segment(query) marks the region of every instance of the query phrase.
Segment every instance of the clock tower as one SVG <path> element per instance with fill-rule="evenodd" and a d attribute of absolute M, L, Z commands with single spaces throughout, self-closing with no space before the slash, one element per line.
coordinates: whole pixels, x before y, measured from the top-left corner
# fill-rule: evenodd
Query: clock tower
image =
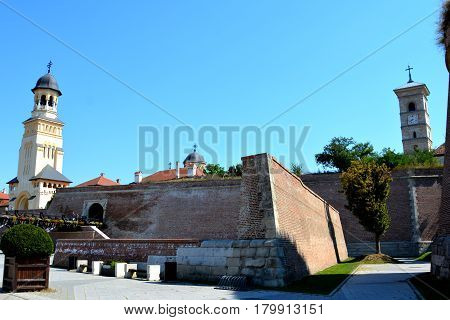
<path fill-rule="evenodd" d="M 411 153 L 415 150 L 432 150 L 432 143 L 430 121 L 428 110 L 428 101 L 427 97 L 430 93 L 426 85 L 422 83 L 414 82 L 411 77 L 411 72 L 412 68 L 408 66 L 409 67 L 405 70 L 409 72 L 409 80 L 406 84 L 394 89 L 399 101 L 401 127 L 403 147 L 404 153 Z"/>

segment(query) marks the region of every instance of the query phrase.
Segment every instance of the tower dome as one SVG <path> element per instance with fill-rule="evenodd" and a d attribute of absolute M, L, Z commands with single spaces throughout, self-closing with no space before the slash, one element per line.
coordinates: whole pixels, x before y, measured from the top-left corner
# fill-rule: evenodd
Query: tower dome
<path fill-rule="evenodd" d="M 195 144 L 193 152 L 189 153 L 183 162 L 184 165 L 186 166 L 190 164 L 203 165 L 206 163 L 203 156 L 199 153 L 196 150 L 197 146 Z"/>
<path fill-rule="evenodd" d="M 60 95 L 62 95 L 61 91 L 59 89 L 57 81 L 51 73 L 47 73 L 39 78 L 36 83 L 35 87 L 31 90 L 34 94 L 36 89 L 51 89 L 55 91 Z"/>

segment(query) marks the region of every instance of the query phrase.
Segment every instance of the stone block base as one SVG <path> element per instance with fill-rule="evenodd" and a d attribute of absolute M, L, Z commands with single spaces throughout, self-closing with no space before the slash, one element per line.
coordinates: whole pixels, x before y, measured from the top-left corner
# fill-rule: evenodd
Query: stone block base
<path fill-rule="evenodd" d="M 195 248 L 178 248 L 176 257 L 177 265 L 177 275 L 178 279 L 183 280 L 206 281 L 217 282 L 220 277 L 225 275 L 232 276 L 246 276 L 255 285 L 267 287 L 282 287 L 287 285 L 289 281 L 285 263 L 286 259 L 282 243 L 276 239 L 259 239 L 255 240 L 208 240 L 202 242 L 201 247 Z"/>
<path fill-rule="evenodd" d="M 431 272 L 437 279 L 450 280 L 450 235 L 443 235 L 445 236 L 440 236 L 436 238 L 432 245 L 432 251 Z"/>

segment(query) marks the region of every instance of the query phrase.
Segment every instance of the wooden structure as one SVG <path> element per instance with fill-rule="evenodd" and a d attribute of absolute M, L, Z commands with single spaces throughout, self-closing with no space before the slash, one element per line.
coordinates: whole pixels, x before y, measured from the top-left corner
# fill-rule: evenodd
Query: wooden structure
<path fill-rule="evenodd" d="M 3 291 L 7 292 L 26 291 L 36 291 L 48 288 L 49 280 L 49 257 L 43 258 L 25 258 L 5 257 L 3 284 Z"/>

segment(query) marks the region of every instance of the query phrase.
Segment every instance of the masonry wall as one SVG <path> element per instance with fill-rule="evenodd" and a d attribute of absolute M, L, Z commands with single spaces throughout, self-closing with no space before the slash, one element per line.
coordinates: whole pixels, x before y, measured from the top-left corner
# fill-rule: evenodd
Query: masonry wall
<path fill-rule="evenodd" d="M 68 267 L 69 256 L 74 256 L 80 259 L 87 259 L 90 263 L 93 261 L 109 261 L 113 260 L 131 262 L 146 262 L 149 256 L 175 256 L 177 248 L 184 247 L 199 247 L 201 243 L 197 240 L 185 240 L 181 239 L 171 240 L 153 240 L 144 239 L 138 240 L 120 239 L 84 240 L 76 239 L 70 240 L 58 240 L 56 245 L 53 266 L 60 267 Z"/>
<path fill-rule="evenodd" d="M 347 249 L 338 211 L 303 184 L 300 178 L 293 174 L 273 158 L 269 157 L 272 193 L 275 209 L 275 217 L 278 236 L 287 240 L 291 244 L 286 250 L 291 265 L 290 269 L 297 275 L 314 273 L 347 258 Z"/>
<path fill-rule="evenodd" d="M 388 206 L 391 217 L 391 226 L 382 239 L 382 250 L 388 254 L 408 256 L 417 254 L 421 251 L 426 250 L 436 234 L 438 223 L 438 214 L 441 192 L 442 169 L 417 169 L 415 170 L 403 170 L 393 171 L 390 196 L 388 202 Z M 311 174 L 302 176 L 302 180 L 306 185 L 319 194 L 334 207 L 339 211 L 350 255 L 355 255 L 369 253 L 375 250 L 373 244 L 374 236 L 363 228 L 353 214 L 345 208 L 347 202 L 341 186 L 338 172 L 329 174 Z"/>
<path fill-rule="evenodd" d="M 104 221 L 107 227 L 103 232 L 111 238 L 146 239 L 171 239 L 184 238 L 207 239 L 230 239 L 237 238 L 237 223 L 240 207 L 240 179 L 222 180 L 179 181 L 160 183 L 102 187 L 67 188 L 58 190 L 48 210 L 50 214 L 64 214 L 68 216 L 77 215 L 82 216 L 87 214 L 90 204 L 97 202 L 105 206 Z"/>
<path fill-rule="evenodd" d="M 242 206 L 240 214 L 240 221 L 238 233 L 241 239 L 262 238 L 279 238 L 283 243 L 290 274 L 290 278 L 298 278 L 325 268 L 347 258 L 347 251 L 338 212 L 302 183 L 300 179 L 292 174 L 271 156 L 267 154 L 261 154 L 242 158 L 243 164 L 242 191 Z"/>
<path fill-rule="evenodd" d="M 200 247 L 180 247 L 177 251 L 177 276 L 179 280 L 200 281 L 209 281 L 217 283 L 219 278 L 224 275 L 231 276 L 244 276 L 248 278 L 251 284 L 268 287 L 283 287 L 293 280 L 289 278 L 286 266 L 286 258 L 284 252 L 283 243 L 278 239 L 256 239 L 252 240 L 215 240 L 203 241 Z"/>

